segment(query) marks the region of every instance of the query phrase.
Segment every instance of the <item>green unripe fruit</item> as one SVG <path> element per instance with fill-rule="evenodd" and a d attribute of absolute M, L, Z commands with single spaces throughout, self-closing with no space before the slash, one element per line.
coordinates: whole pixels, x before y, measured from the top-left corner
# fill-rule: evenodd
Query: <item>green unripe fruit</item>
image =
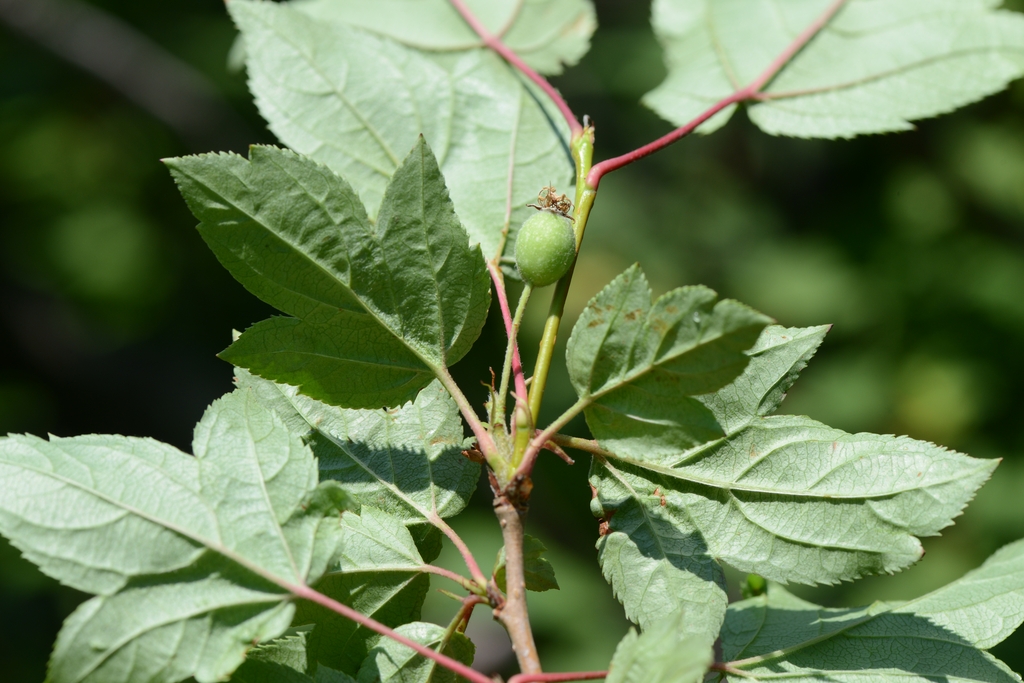
<path fill-rule="evenodd" d="M 517 268 L 524 281 L 536 287 L 547 286 L 557 281 L 568 272 L 576 256 L 576 243 L 575 232 L 569 219 L 561 215 L 548 211 L 539 211 L 524 222 L 519 232 L 515 246 L 515 256 Z"/>

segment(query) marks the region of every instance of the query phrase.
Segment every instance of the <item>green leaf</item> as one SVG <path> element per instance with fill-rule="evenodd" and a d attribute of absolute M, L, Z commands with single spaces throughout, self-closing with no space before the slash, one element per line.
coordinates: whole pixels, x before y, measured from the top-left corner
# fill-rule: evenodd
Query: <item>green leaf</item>
<path fill-rule="evenodd" d="M 359 410 L 336 408 L 299 394 L 295 388 L 261 379 L 243 371 L 238 371 L 238 384 L 254 392 L 262 403 L 276 413 L 295 435 L 300 435 L 318 457 L 321 478 L 337 480 L 362 503 L 385 511 L 413 527 L 425 525 L 434 514 L 443 518 L 454 516 L 465 508 L 478 482 L 481 467 L 462 455 L 463 423 L 456 405 L 438 381 L 428 385 L 413 402 L 391 410 Z"/>
<path fill-rule="evenodd" d="M 528 2 L 513 0 L 470 0 L 466 3 L 478 19 L 529 65 L 543 74 L 560 74 L 564 65 L 572 66 L 577 63 L 588 50 L 591 36 L 597 25 L 593 5 L 587 0 L 535 0 Z M 483 47 L 482 41 L 456 11 L 448 0 L 380 0 L 370 3 L 360 0 L 302 0 L 291 5 L 317 19 L 340 22 L 392 38 L 412 48 L 432 52 L 457 52 Z"/>
<path fill-rule="evenodd" d="M 744 320 L 720 313 L 709 291 L 691 288 L 668 294 L 649 310 L 647 285 L 637 270 L 628 271 L 596 297 L 578 322 L 569 345 L 570 373 L 586 407 L 587 421 L 606 454 L 595 459 L 590 479 L 597 492 L 594 513 L 608 521 L 598 545 L 603 569 L 630 618 L 644 626 L 671 613 L 688 599 L 689 622 L 714 633 L 725 605 L 719 561 L 781 582 L 832 583 L 874 573 L 898 571 L 917 560 L 923 552 L 917 536 L 932 535 L 951 523 L 998 462 L 978 460 L 909 438 L 843 433 L 804 417 L 769 417 L 821 341 L 827 328 L 791 329 L 769 326 L 746 353 L 749 337 L 729 347 L 729 353 L 706 353 L 712 362 L 688 364 L 687 374 L 624 393 L 619 387 L 633 380 L 637 359 L 691 345 L 690 355 L 700 360 L 703 349 L 694 340 L 721 347 L 726 335 L 697 333 L 695 325 L 683 335 L 648 311 L 675 309 L 671 320 L 687 321 L 696 304 L 682 305 L 682 292 L 701 305 L 697 318 L 711 330 L 725 329 L 719 321 Z M 668 342 L 650 341 L 649 329 L 668 330 Z"/>
<path fill-rule="evenodd" d="M 814 38 L 782 68 L 748 110 L 751 121 L 770 134 L 832 138 L 912 129 L 911 121 L 940 115 L 999 91 L 1024 73 L 1024 16 L 999 9 L 1000 0 L 849 0 Z M 652 22 L 664 49 L 669 75 L 663 83 L 645 97 L 645 102 L 667 120 L 681 126 L 728 95 L 754 81 L 806 29 L 834 5 L 835 0 L 789 0 L 783 4 L 771 0 L 655 0 Z M 699 128 L 709 133 L 724 124 L 736 108 L 732 106 Z"/>
<path fill-rule="evenodd" d="M 193 213 L 202 221 L 198 230 L 225 267 L 251 292 L 294 318 L 274 318 L 254 326 L 221 356 L 262 376 L 296 385 L 309 395 L 336 404 L 359 408 L 399 404 L 413 397 L 436 374 L 465 355 L 481 331 L 490 301 L 489 279 L 479 250 L 468 246 L 430 149 L 421 138 L 390 182 L 376 225 L 371 224 L 349 185 L 325 167 L 291 152 L 271 147 L 252 147 L 249 160 L 235 155 L 203 155 L 166 161 Z"/>
<path fill-rule="evenodd" d="M 678 612 L 654 623 L 639 636 L 631 628 L 616 649 L 606 679 L 606 683 L 699 683 L 715 658 L 712 646 L 713 639 L 692 634 L 686 624 L 686 613 Z"/>
<path fill-rule="evenodd" d="M 291 636 L 282 637 L 256 647 L 248 653 L 246 660 L 231 677 L 232 683 L 355 683 L 353 678 L 343 673 L 307 660 L 307 640 L 308 632 L 304 631 Z"/>
<path fill-rule="evenodd" d="M 358 683 L 454 683 L 461 679 L 454 673 L 408 648 L 390 639 L 382 639 L 377 647 L 369 653 L 358 675 Z M 472 665 L 475 649 L 473 643 L 461 633 L 454 633 L 448 642 L 444 643 L 445 628 L 431 623 L 417 622 L 404 625 L 396 629 L 398 633 L 468 665 Z"/>
<path fill-rule="evenodd" d="M 438 532 L 428 521 L 432 516 L 451 517 L 464 509 L 479 480 L 480 466 L 462 455 L 463 425 L 457 406 L 437 381 L 427 386 L 412 403 L 390 410 L 357 410 L 336 408 L 299 394 L 294 387 L 277 384 L 238 370 L 238 385 L 249 389 L 312 448 L 318 459 L 322 478 L 336 479 L 365 506 L 361 517 L 346 521 L 346 535 L 354 534 L 348 522 L 381 518 L 378 509 L 407 526 L 419 547 L 432 546 L 426 561 L 435 558 L 439 548 L 429 540 Z M 343 545 L 349 556 L 347 568 L 343 555 L 340 566 L 343 572 L 331 574 L 317 585 L 318 590 L 391 627 L 417 620 L 430 582 L 427 576 L 409 571 L 380 572 L 361 562 L 352 563 L 359 546 Z M 376 634 L 312 605 L 301 605 L 295 623 L 318 623 L 310 639 L 310 648 L 320 662 L 353 676 L 377 638 Z M 393 565 L 410 569 L 412 564 L 423 564 L 424 550 L 419 552 L 403 538 L 386 553 Z M 380 536 L 395 538 L 397 529 Z"/>
<path fill-rule="evenodd" d="M 415 144 L 418 133 L 424 135 L 436 154 L 456 208 L 472 243 L 479 243 L 487 259 L 504 252 L 515 242 L 505 232 L 514 232 L 531 211 L 526 204 L 534 200 L 543 184 L 568 182 L 573 168 L 567 152 L 568 128 L 547 96 L 512 72 L 504 62 L 489 50 L 477 49 L 452 54 L 434 53 L 431 57 L 393 41 L 340 23 L 313 17 L 291 6 L 238 0 L 228 6 L 246 41 L 250 86 L 260 110 L 275 135 L 286 145 L 327 165 L 347 179 L 357 191 L 372 218 L 376 216 L 389 179 L 400 165 L 402 152 Z M 377 3 L 357 3 L 361 7 L 377 9 Z M 409 13 L 388 16 L 391 23 Z"/>
<path fill-rule="evenodd" d="M 559 588 L 552 565 L 547 559 L 541 556 L 548 550 L 541 541 L 529 535 L 524 534 L 523 543 L 523 555 L 526 586 L 528 590 L 539 592 Z M 505 575 L 505 550 L 503 546 L 498 555 L 493 572 L 496 583 L 502 592 L 506 592 Z"/>
<path fill-rule="evenodd" d="M 832 583 L 874 573 L 893 573 L 915 562 L 924 554 L 917 536 L 933 535 L 950 524 L 999 462 L 979 460 L 908 438 L 844 433 L 803 417 L 779 416 L 764 418 L 726 437 L 671 457 L 644 458 L 623 449 L 611 460 L 595 465 L 595 476 L 604 502 L 602 487 L 627 487 L 636 498 L 679 531 L 705 539 L 708 554 L 739 569 L 777 580 L 807 583 Z"/>
<path fill-rule="evenodd" d="M 869 607 L 853 609 L 827 609 L 798 599 L 772 583 L 767 594 L 731 605 L 722 633 L 722 657 L 745 675 L 729 675 L 732 681 L 742 681 L 744 676 L 839 681 L 863 681 L 866 677 L 900 679 L 1003 682 L 1019 682 L 1021 678 L 984 650 L 1008 636 L 1024 619 L 1024 540 L 1001 549 L 981 567 L 957 581 L 920 598 L 902 603 L 877 603 Z"/>
<path fill-rule="evenodd" d="M 357 505 L 334 481 L 317 486 L 317 465 L 310 450 L 244 388 L 213 403 L 195 430 L 194 457 L 150 440 L 111 436 L 41 439 L 17 436 L 0 440 L 0 530 L 47 574 L 77 589 L 100 594 L 79 607 L 67 620 L 56 642 L 47 680 L 51 683 L 172 683 L 193 675 L 199 683 L 221 680 L 237 668 L 253 644 L 283 634 L 295 612 L 291 588 L 319 580 L 336 555 L 340 536 L 339 511 Z"/>
<path fill-rule="evenodd" d="M 232 676 L 232 681 L 241 681 L 270 679 L 281 668 L 286 668 L 306 676 L 316 669 L 316 663 L 309 659 L 308 645 L 309 629 L 293 629 L 290 633 L 255 647 L 247 653 L 245 662 Z M 280 674 L 287 677 L 292 674 Z"/>
<path fill-rule="evenodd" d="M 715 292 L 702 287 L 679 288 L 661 297 L 652 306 L 650 289 L 640 268 L 634 265 L 594 297 L 575 325 L 567 350 L 567 365 L 592 431 L 605 448 L 638 448 L 654 452 L 666 450 L 678 440 L 697 445 L 722 434 L 712 412 L 693 397 L 719 389 L 737 378 L 750 360 L 744 351 L 754 344 L 769 319 L 733 301 L 716 302 Z M 610 527 L 597 543 L 603 571 L 630 618 L 645 627 L 686 605 L 688 626 L 699 632 L 717 632 L 727 603 L 721 570 L 707 554 L 707 542 L 694 530 L 666 517 L 646 484 L 638 491 L 634 482 L 618 476 L 596 461 L 591 476 Z"/>
<path fill-rule="evenodd" d="M 590 302 L 575 325 L 567 347 L 567 366 L 594 436 L 612 450 L 635 443 L 646 453 L 676 452 L 680 443 L 699 444 L 724 434 L 711 412 L 692 397 L 720 389 L 736 379 L 750 361 L 746 353 L 771 319 L 733 300 L 717 301 L 717 294 L 704 287 L 685 287 L 668 292 L 652 304 L 649 285 L 639 266 L 634 265 L 613 281 Z"/>
<path fill-rule="evenodd" d="M 359 515 L 345 515 L 342 520 L 342 536 L 338 561 L 324 580 L 317 585 L 318 590 L 389 626 L 395 627 L 418 619 L 430 580 L 421 572 L 425 564 L 409 532 L 398 518 L 369 506 L 363 506 Z M 378 634 L 315 604 L 302 604 L 296 615 L 295 624 L 316 624 L 308 640 L 309 655 L 319 662 L 354 676 L 371 648 L 381 640 Z"/>

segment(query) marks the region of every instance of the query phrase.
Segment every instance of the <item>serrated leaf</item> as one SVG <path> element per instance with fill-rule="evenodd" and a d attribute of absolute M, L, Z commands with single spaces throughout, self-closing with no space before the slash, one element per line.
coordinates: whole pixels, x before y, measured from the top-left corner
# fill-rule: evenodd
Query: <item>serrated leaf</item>
<path fill-rule="evenodd" d="M 343 673 L 307 660 L 307 632 L 302 632 L 298 635 L 282 637 L 253 649 L 247 655 L 246 661 L 231 677 L 232 683 L 356 683 L 353 678 Z"/>
<path fill-rule="evenodd" d="M 337 480 L 363 504 L 378 508 L 400 519 L 415 532 L 415 527 L 425 525 L 433 514 L 443 518 L 456 515 L 464 509 L 477 485 L 481 466 L 462 455 L 464 435 L 462 419 L 454 401 L 437 381 L 422 390 L 413 402 L 391 410 L 358 410 L 333 407 L 300 394 L 295 388 L 261 379 L 243 371 L 238 371 L 238 385 L 252 390 L 263 404 L 275 412 L 294 433 L 302 437 L 317 456 L 321 478 Z"/>
<path fill-rule="evenodd" d="M 731 605 L 722 632 L 722 658 L 744 675 L 729 675 L 730 680 L 741 681 L 745 676 L 812 680 L 847 681 L 912 679 L 1014 683 L 1022 679 L 984 650 L 1006 638 L 1024 619 L 1024 611 L 1021 607 L 1024 594 L 1024 542 L 1019 541 L 999 551 L 981 567 L 957 581 L 920 598 L 903 603 L 877 603 L 869 607 L 850 609 L 827 609 L 796 598 L 777 585 L 771 583 L 767 594 Z"/>
<path fill-rule="evenodd" d="M 726 437 L 668 459 L 653 457 L 649 460 L 620 448 L 615 459 L 594 466 L 599 492 L 613 478 L 619 486 L 627 485 L 647 508 L 653 508 L 679 530 L 705 539 L 709 555 L 744 571 L 754 572 L 771 579 L 807 583 L 832 583 L 875 573 L 893 573 L 915 562 L 924 554 L 917 536 L 933 535 L 950 524 L 997 465 L 997 461 L 978 460 L 909 438 L 845 433 L 804 417 L 779 416 L 764 418 Z"/>
<path fill-rule="evenodd" d="M 423 574 L 424 562 L 417 549 L 412 537 L 400 519 L 369 506 L 363 506 L 359 515 L 345 515 L 342 520 L 342 535 L 337 563 L 317 586 L 318 590 L 392 627 L 418 619 L 430 580 Z M 365 656 L 380 639 L 377 633 L 316 605 L 307 604 L 300 606 L 294 623 L 316 624 L 308 640 L 308 652 L 315 660 L 349 674 L 355 675 Z"/>
<path fill-rule="evenodd" d="M 832 138 L 910 129 L 912 121 L 945 113 L 994 93 L 1024 73 L 1024 16 L 999 9 L 999 0 L 848 0 L 821 31 L 780 70 L 749 109 L 750 119 L 768 134 Z M 797 36 L 835 6 L 835 0 L 790 0 L 782 4 L 771 0 L 655 0 L 652 23 L 664 47 L 669 74 L 665 82 L 645 97 L 645 102 L 669 121 L 681 126 L 723 98 L 757 79 Z M 730 108 L 699 128 L 705 133 L 725 124 L 735 107 Z"/>
<path fill-rule="evenodd" d="M 488 274 L 479 250 L 469 247 L 430 149 L 421 138 L 391 180 L 376 225 L 371 224 L 349 185 L 327 168 L 290 151 L 269 147 L 251 147 L 250 160 L 234 155 L 204 155 L 167 160 L 170 170 L 194 214 L 202 221 L 198 230 L 222 263 L 249 291 L 294 318 L 273 318 L 247 331 L 221 356 L 264 377 L 297 385 L 307 394 L 334 404 L 360 408 L 396 405 L 412 398 L 435 374 L 463 357 L 479 334 L 486 317 L 490 294 Z"/>
<path fill-rule="evenodd" d="M 454 683 L 461 679 L 455 673 L 416 653 L 409 648 L 390 639 L 383 639 L 377 647 L 369 653 L 360 670 L 357 680 L 361 683 Z M 474 657 L 475 647 L 465 635 L 455 632 L 448 642 L 444 642 L 445 628 L 434 624 L 417 622 L 404 625 L 395 629 L 399 634 L 451 657 L 467 665 L 471 665 Z"/>
<path fill-rule="evenodd" d="M 548 550 L 541 541 L 529 535 L 524 534 L 523 541 L 523 557 L 526 589 L 538 592 L 559 588 L 553 568 L 549 561 L 541 555 Z M 502 547 L 498 555 L 493 572 L 496 583 L 502 592 L 506 592 L 505 575 L 505 548 Z"/>
<path fill-rule="evenodd" d="M 567 347 L 567 362 L 571 379 L 579 395 L 591 430 L 607 449 L 630 445 L 656 452 L 669 447 L 678 439 L 697 444 L 722 434 L 712 412 L 694 397 L 730 384 L 750 362 L 744 351 L 754 344 L 769 319 L 733 301 L 716 302 L 715 292 L 701 287 L 678 288 L 652 303 L 650 289 L 640 268 L 634 265 L 594 297 L 575 325 Z M 645 627 L 687 605 L 688 625 L 698 632 L 716 632 L 721 623 L 727 602 L 721 570 L 707 554 L 707 544 L 693 528 L 685 529 L 650 506 L 648 491 L 638 491 L 632 481 L 609 475 L 604 464 L 595 463 L 591 476 L 610 524 L 598 542 L 600 564 L 629 618 Z"/>
<path fill-rule="evenodd" d="M 639 266 L 634 265 L 610 283 L 590 302 L 578 320 L 566 347 L 569 373 L 594 436 L 612 450 L 641 438 L 644 452 L 676 452 L 681 441 L 696 445 L 724 435 L 713 414 L 693 397 L 718 390 L 734 381 L 750 362 L 746 353 L 771 319 L 733 300 L 717 301 L 716 293 L 704 287 L 683 287 L 667 293 L 652 304 L 650 287 Z"/>
<path fill-rule="evenodd" d="M 423 134 L 434 150 L 450 189 L 452 199 L 472 243 L 478 243 L 488 259 L 515 243 L 504 234 L 514 232 L 531 211 L 525 204 L 534 201 L 541 186 L 568 182 L 573 168 L 567 152 L 567 126 L 546 96 L 512 72 L 502 60 L 487 49 L 431 57 L 398 43 L 337 22 L 319 20 L 289 5 L 237 0 L 228 6 L 246 41 L 250 86 L 260 110 L 275 135 L 288 146 L 328 165 L 354 186 L 372 218 L 376 216 L 389 179 L 400 164 L 402 151 L 413 145 L 418 134 Z M 376 8 L 376 4 L 359 3 L 359 7 Z"/>
<path fill-rule="evenodd" d="M 340 538 L 339 511 L 357 504 L 332 481 L 318 486 L 316 464 L 311 451 L 243 388 L 213 403 L 195 430 L 194 457 L 150 440 L 104 436 L 43 440 L 32 437 L 9 437 L 0 441 L 0 530 L 46 573 L 74 588 L 100 594 L 79 607 L 66 622 L 57 639 L 47 680 L 51 683 L 173 683 L 192 675 L 201 683 L 223 679 L 237 667 L 252 644 L 279 636 L 288 626 L 295 609 L 290 588 L 318 580 L 335 556 Z"/>
<path fill-rule="evenodd" d="M 478 19 L 529 65 L 543 74 L 560 74 L 564 65 L 573 66 L 588 51 L 590 38 L 596 27 L 596 16 L 590 0 L 469 0 L 466 4 Z M 483 43 L 447 0 L 376 0 L 372 3 L 356 0 L 301 0 L 291 5 L 317 19 L 341 22 L 392 38 L 412 48 L 432 52 L 454 52 L 483 47 Z"/>
<path fill-rule="evenodd" d="M 610 405 L 587 406 L 586 417 L 595 437 L 607 453 L 594 461 L 590 481 L 596 489 L 595 514 L 607 520 L 599 544 L 602 568 L 630 618 L 644 626 L 675 611 L 685 599 L 692 622 L 713 633 L 718 627 L 725 602 L 718 560 L 781 582 L 831 583 L 873 573 L 898 571 L 917 560 L 923 552 L 917 536 L 932 535 L 950 524 L 998 462 L 977 460 L 910 438 L 847 434 L 803 417 L 766 417 L 779 403 L 822 339 L 827 328 L 791 329 L 769 326 L 746 353 L 747 340 L 730 348 L 731 357 L 718 352 L 709 365 L 691 364 L 683 380 L 665 381 L 617 396 Z M 575 327 L 569 346 L 570 373 L 584 403 L 591 401 L 592 386 L 616 388 L 646 348 L 671 349 L 706 338 L 693 327 L 681 336 L 668 324 L 670 343 L 652 343 L 645 337 L 648 291 L 639 271 L 628 271 L 594 299 Z M 703 303 L 697 317 L 715 329 L 711 293 L 692 288 L 680 291 Z M 676 293 L 674 319 L 686 320 L 694 306 L 679 305 Z M 703 377 L 717 379 L 720 387 L 700 390 Z M 652 310 L 669 310 L 659 299 Z M 731 377 L 720 369 L 740 368 Z"/>
<path fill-rule="evenodd" d="M 278 667 L 284 667 L 308 676 L 316 668 L 316 664 L 309 657 L 307 641 L 311 630 L 307 629 L 292 629 L 292 632 L 268 642 L 262 643 L 248 652 L 245 663 L 232 675 L 232 680 L 261 677 L 266 678 Z"/>
<path fill-rule="evenodd" d="M 617 647 L 609 668 L 605 683 L 697 683 L 702 680 L 714 658 L 711 638 L 695 635 L 688 630 L 685 612 L 678 612 L 654 623 L 639 636 L 631 628 Z"/>

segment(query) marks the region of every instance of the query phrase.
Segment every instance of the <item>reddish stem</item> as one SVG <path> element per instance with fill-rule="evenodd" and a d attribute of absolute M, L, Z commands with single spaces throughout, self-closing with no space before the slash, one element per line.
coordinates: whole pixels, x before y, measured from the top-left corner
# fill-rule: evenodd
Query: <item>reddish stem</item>
<path fill-rule="evenodd" d="M 426 573 L 430 573 L 447 578 L 457 583 L 465 589 L 475 593 L 484 590 L 484 586 L 479 586 L 476 582 L 450 570 L 434 565 L 427 564 L 422 566 L 421 570 Z"/>
<path fill-rule="evenodd" d="M 810 25 L 793 40 L 751 83 L 719 101 L 695 118 L 681 127 L 642 147 L 617 157 L 603 161 L 593 166 L 587 177 L 587 184 L 592 188 L 597 188 L 603 175 L 636 161 L 663 148 L 692 133 L 696 128 L 727 107 L 756 97 L 759 93 L 798 52 L 804 48 L 831 20 L 845 4 L 849 0 L 833 0 L 832 4 Z"/>
<path fill-rule="evenodd" d="M 468 547 L 458 534 L 437 514 L 433 513 L 428 519 L 428 521 L 443 532 L 455 546 L 460 553 L 473 578 L 481 587 L 485 587 L 487 583 L 487 578 L 483 573 Z"/>
<path fill-rule="evenodd" d="M 371 618 L 309 587 L 300 585 L 291 585 L 287 588 L 295 596 L 315 603 L 410 648 L 419 654 L 436 662 L 473 683 L 494 683 L 493 679 L 450 657 L 435 651 L 400 634 Z"/>
<path fill-rule="evenodd" d="M 574 139 L 583 129 L 567 103 L 553 86 L 542 76 L 526 64 L 512 49 L 507 46 L 485 26 L 472 12 L 463 0 L 450 0 L 451 4 L 478 36 L 486 46 L 498 54 L 532 81 L 546 93 L 556 105 L 562 114 L 570 128 Z"/>
<path fill-rule="evenodd" d="M 528 392 L 518 347 L 518 342 L 515 338 L 514 323 L 511 313 L 505 289 L 500 272 L 493 262 L 488 262 L 487 265 L 493 280 L 506 330 L 507 336 L 513 346 L 512 369 L 514 378 L 517 403 L 527 401 Z M 500 416 L 503 422 L 505 416 Z"/>
<path fill-rule="evenodd" d="M 509 679 L 508 683 L 556 683 L 574 681 L 590 680 L 606 678 L 608 673 L 607 671 L 589 671 L 587 672 L 549 673 L 535 674 L 519 674 L 515 675 Z"/>

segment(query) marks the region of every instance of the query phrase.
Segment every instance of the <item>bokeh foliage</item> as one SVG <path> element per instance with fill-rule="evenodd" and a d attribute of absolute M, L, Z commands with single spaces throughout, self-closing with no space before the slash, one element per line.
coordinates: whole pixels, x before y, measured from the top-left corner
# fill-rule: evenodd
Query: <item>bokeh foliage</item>
<path fill-rule="evenodd" d="M 956 526 L 925 542 L 926 560 L 900 575 L 796 592 L 818 603 L 843 606 L 918 595 L 958 577 L 1005 543 L 1023 536 L 1024 416 L 1024 193 L 1024 83 L 949 117 L 922 122 L 914 132 L 838 142 L 804 141 L 764 136 L 741 115 L 712 137 L 695 137 L 604 180 L 568 303 L 570 321 L 602 286 L 636 260 L 643 264 L 657 295 L 683 284 L 703 283 L 794 326 L 835 323 L 825 343 L 781 408 L 853 432 L 904 433 L 1003 463 Z M 223 272 L 201 240 L 158 158 L 273 141 L 253 108 L 242 76 L 225 67 L 235 33 L 220 2 L 185 0 L 170 4 L 107 0 L 97 4 L 206 76 L 233 110 L 237 126 L 210 123 L 201 140 L 183 138 L 111 89 L 5 25 L 0 37 L 0 432 L 146 434 L 187 449 L 193 425 L 210 401 L 228 390 L 232 370 L 213 356 L 230 342 L 230 329 L 244 329 L 270 313 Z M 562 588 L 558 609 L 543 607 L 553 591 L 536 600 L 539 647 L 552 668 L 601 667 L 625 627 L 610 594 L 593 601 L 571 584 L 609 592 L 598 576 L 584 457 L 573 469 L 546 457 L 539 466 L 529 531 L 545 540 Z M 631 0 L 597 0 L 599 29 L 587 58 L 555 80 L 577 111 L 596 120 L 599 156 L 626 152 L 669 128 L 637 102 L 665 73 L 648 21 L 647 4 Z M 0 651 L 7 682 L 39 681 L 59 623 L 82 597 L 44 578 L 5 546 L 0 553 Z M 456 370 L 462 386 L 473 387 L 498 356 L 482 352 L 504 335 L 492 318 L 482 342 Z M 557 365 L 546 406 L 552 418 L 574 398 L 567 374 Z M 471 539 L 496 535 L 481 495 L 474 516 L 459 522 Z M 1024 669 L 1024 641 L 1019 633 L 992 651 L 1017 670 Z M 536 305 L 526 325 L 526 361 L 533 355 L 544 306 Z M 616 634 L 591 638 L 579 627 L 604 619 Z M 441 602 L 424 616 L 444 620 L 451 608 Z M 567 431 L 583 435 L 582 420 Z"/>

